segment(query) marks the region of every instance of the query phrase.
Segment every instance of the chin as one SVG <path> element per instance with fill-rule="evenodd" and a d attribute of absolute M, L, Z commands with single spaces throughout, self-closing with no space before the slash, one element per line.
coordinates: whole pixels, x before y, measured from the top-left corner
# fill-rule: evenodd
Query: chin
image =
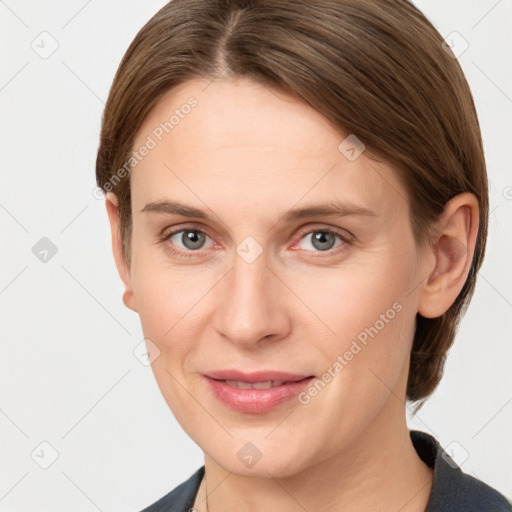
<path fill-rule="evenodd" d="M 215 443 L 212 450 L 208 450 L 208 445 L 202 450 L 226 471 L 241 476 L 249 476 L 255 478 L 285 478 L 300 472 L 307 466 L 307 461 L 304 457 L 305 453 L 303 448 L 294 449 L 288 445 L 283 445 L 283 441 L 276 438 L 273 443 L 271 439 L 251 440 L 248 436 L 242 439 L 235 438 L 223 443 Z M 282 450 L 286 446 L 286 451 Z"/>

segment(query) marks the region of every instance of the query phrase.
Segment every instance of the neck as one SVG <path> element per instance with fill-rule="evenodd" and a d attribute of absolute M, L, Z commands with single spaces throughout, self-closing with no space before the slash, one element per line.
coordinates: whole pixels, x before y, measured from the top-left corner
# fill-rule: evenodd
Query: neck
<path fill-rule="evenodd" d="M 431 491 L 433 471 L 421 461 L 412 444 L 406 422 L 404 406 L 394 395 L 390 395 L 388 402 L 369 428 L 359 434 L 348 447 L 333 455 L 290 476 L 282 478 L 254 478 L 231 473 L 220 466 L 212 459 L 205 455 L 205 477 L 196 501 L 198 511 L 219 512 L 261 512 L 278 509 L 282 512 L 295 512 L 299 510 L 315 510 L 321 512 L 343 512 L 395 510 L 402 512 L 424 512 Z"/>

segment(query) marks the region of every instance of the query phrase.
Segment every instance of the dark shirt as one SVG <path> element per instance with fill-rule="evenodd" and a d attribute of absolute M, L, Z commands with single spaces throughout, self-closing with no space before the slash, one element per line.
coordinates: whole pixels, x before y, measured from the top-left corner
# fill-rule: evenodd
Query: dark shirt
<path fill-rule="evenodd" d="M 411 430 L 410 434 L 412 442 L 420 458 L 430 467 L 434 469 L 434 475 L 432 489 L 425 512 L 511 512 L 512 508 L 503 495 L 483 482 L 463 472 L 441 447 L 435 438 L 423 432 Z M 204 464 L 188 479 L 155 503 L 141 512 L 188 512 L 192 509 L 199 486 L 204 474 Z"/>

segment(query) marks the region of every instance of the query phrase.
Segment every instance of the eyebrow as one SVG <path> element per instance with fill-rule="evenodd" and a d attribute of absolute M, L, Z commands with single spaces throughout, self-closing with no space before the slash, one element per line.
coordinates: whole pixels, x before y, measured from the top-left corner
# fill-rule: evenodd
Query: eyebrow
<path fill-rule="evenodd" d="M 350 216 L 367 216 L 374 217 L 378 215 L 375 212 L 365 207 L 359 206 L 349 202 L 344 203 L 336 200 L 328 203 L 293 209 L 281 214 L 278 220 L 280 222 L 289 222 L 300 219 L 327 216 L 339 217 Z M 171 215 L 176 214 L 186 217 L 204 219 L 213 222 L 213 216 L 200 209 L 176 201 L 162 200 L 146 204 L 140 211 L 142 213 L 151 213 Z"/>

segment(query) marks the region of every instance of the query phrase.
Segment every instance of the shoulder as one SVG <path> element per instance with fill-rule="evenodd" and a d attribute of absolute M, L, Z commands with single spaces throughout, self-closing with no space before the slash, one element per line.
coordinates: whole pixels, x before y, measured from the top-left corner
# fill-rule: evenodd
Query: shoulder
<path fill-rule="evenodd" d="M 140 512 L 188 512 L 192 509 L 196 494 L 204 474 L 204 465 L 185 481 L 179 485 L 166 495 L 142 511 Z"/>
<path fill-rule="evenodd" d="M 463 472 L 447 452 L 440 445 L 437 440 L 425 432 L 411 431 L 410 436 L 417 453 L 424 462 L 435 470 L 432 489 L 426 512 L 454 512 L 458 511 L 471 512 L 511 512 L 512 508 L 503 495 L 493 488 L 481 481 Z"/>

